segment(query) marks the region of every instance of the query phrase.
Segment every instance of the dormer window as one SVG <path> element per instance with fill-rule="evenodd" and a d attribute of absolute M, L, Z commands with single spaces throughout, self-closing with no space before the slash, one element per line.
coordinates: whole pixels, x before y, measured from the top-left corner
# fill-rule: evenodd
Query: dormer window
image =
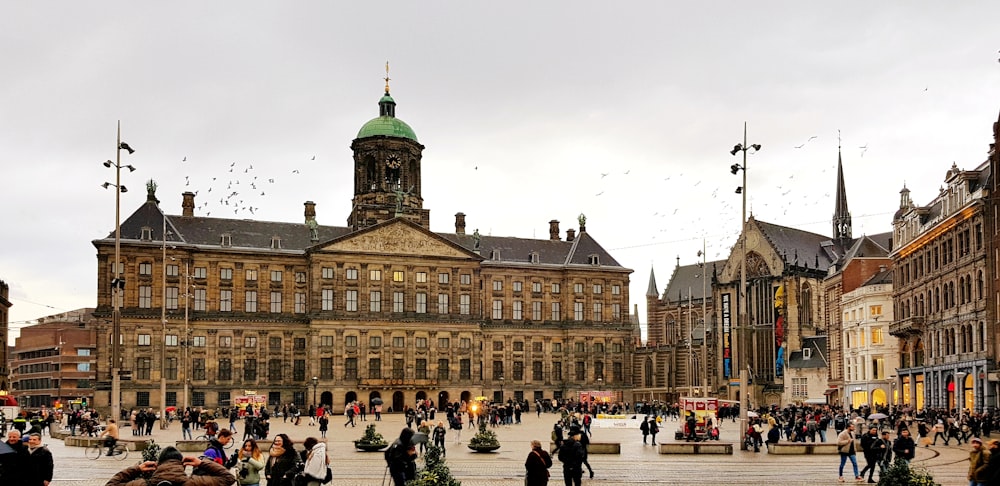
<path fill-rule="evenodd" d="M 281 237 L 279 236 L 272 236 L 271 241 L 271 249 L 280 249 L 282 248 L 281 243 Z"/>
<path fill-rule="evenodd" d="M 807 347 L 803 349 L 803 359 L 808 361 L 811 357 L 811 348 Z"/>
<path fill-rule="evenodd" d="M 232 246 L 232 237 L 230 233 L 222 233 L 221 238 L 220 245 L 224 247 L 228 247 Z"/>
<path fill-rule="evenodd" d="M 500 259 L 500 251 L 499 249 L 495 249 L 491 251 L 491 260 L 495 261 L 499 261 Z"/>
<path fill-rule="evenodd" d="M 538 252 L 531 252 L 530 257 L 530 263 L 534 264 L 538 264 L 539 262 L 539 256 Z"/>
<path fill-rule="evenodd" d="M 141 228 L 141 240 L 144 241 L 151 241 L 152 239 L 152 228 L 145 226 Z"/>
<path fill-rule="evenodd" d="M 595 254 L 592 254 L 588 256 L 588 263 L 592 265 L 600 265 L 600 262 L 599 255 Z"/>

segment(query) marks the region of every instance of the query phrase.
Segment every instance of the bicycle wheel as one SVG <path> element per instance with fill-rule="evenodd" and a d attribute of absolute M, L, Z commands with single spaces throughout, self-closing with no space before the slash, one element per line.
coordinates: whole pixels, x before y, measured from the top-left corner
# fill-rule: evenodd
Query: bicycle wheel
<path fill-rule="evenodd" d="M 99 444 L 88 446 L 84 450 L 86 458 L 93 460 L 97 460 L 101 456 L 103 447 Z"/>
<path fill-rule="evenodd" d="M 194 440 L 199 441 L 208 441 L 211 439 L 206 435 L 198 435 L 200 436 L 196 436 Z"/>
<path fill-rule="evenodd" d="M 128 456 L 129 451 L 127 445 L 123 444 L 117 444 L 114 449 L 114 456 L 117 460 L 121 461 L 125 460 Z"/>

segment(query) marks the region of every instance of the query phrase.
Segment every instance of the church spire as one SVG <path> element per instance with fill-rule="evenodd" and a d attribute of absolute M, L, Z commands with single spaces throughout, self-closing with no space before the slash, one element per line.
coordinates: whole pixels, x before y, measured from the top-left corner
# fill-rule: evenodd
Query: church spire
<path fill-rule="evenodd" d="M 649 298 L 659 298 L 659 295 L 655 279 L 654 270 L 651 268 L 648 287 L 646 295 Z"/>
<path fill-rule="evenodd" d="M 835 201 L 835 211 L 833 217 L 833 233 L 832 237 L 834 241 L 852 240 L 852 229 L 851 216 L 848 208 L 842 163 L 841 149 L 838 144 L 838 164 Z"/>

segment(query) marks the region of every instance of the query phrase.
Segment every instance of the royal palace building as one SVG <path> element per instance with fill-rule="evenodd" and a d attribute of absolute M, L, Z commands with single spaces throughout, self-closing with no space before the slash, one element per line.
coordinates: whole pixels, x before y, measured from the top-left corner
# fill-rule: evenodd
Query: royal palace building
<path fill-rule="evenodd" d="M 354 191 L 346 226 L 323 225 L 315 202 L 304 202 L 304 224 L 196 216 L 196 194 L 183 193 L 180 215 L 168 215 L 160 205 L 151 180 L 146 201 L 121 223 L 120 250 L 125 285 L 121 296 L 121 368 L 128 380 L 122 380 L 121 407 L 228 406 L 244 395 L 266 396 L 268 405 L 323 403 L 341 410 L 348 401 L 380 399 L 395 411 L 424 398 L 440 404 L 479 397 L 528 400 L 573 397 L 579 391 L 604 388 L 629 396 L 634 324 L 628 312 L 630 270 L 621 265 L 588 233 L 584 216 L 562 238 L 558 220 L 550 221 L 549 239 L 488 236 L 466 231 L 464 213 L 456 214 L 453 233 L 430 230 L 430 210 L 423 207 L 421 172 L 423 146 L 409 126 L 394 115 L 396 105 L 386 85 L 379 116 L 364 124 L 352 144 Z M 115 233 L 93 242 L 97 250 L 98 385 L 97 406 L 111 404 L 110 390 Z M 167 382 L 166 394 L 160 392 L 161 377 Z"/>

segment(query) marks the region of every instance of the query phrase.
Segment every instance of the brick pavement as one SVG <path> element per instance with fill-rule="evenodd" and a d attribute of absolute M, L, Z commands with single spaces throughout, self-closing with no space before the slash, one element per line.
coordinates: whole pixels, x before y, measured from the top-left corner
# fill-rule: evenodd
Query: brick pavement
<path fill-rule="evenodd" d="M 584 484 L 605 485 L 715 485 L 736 480 L 742 485 L 836 485 L 839 456 L 783 456 L 737 451 L 731 456 L 659 455 L 652 446 L 643 446 L 639 430 L 607 429 L 594 428 L 592 441 L 622 442 L 622 455 L 590 455 L 590 462 L 596 473 L 594 480 L 584 479 Z M 514 486 L 523 484 L 523 466 L 532 438 L 547 442 L 556 415 L 551 414 L 525 414 L 522 424 L 496 429 L 503 448 L 493 454 L 475 454 L 465 446 L 474 431 L 467 428 L 461 435 L 461 444 L 454 444 L 454 431 L 449 431 L 447 462 L 454 476 L 467 486 Z M 362 435 L 366 422 L 360 422 L 356 428 L 344 428 L 338 420 L 332 420 L 328 437 L 328 447 L 334 472 L 333 486 L 381 485 L 385 469 L 382 454 L 356 452 L 351 442 Z M 60 440 L 45 439 L 56 458 L 56 472 L 52 486 L 102 486 L 113 473 L 142 458 L 135 452 L 123 463 L 104 457 L 96 461 L 83 458 L 83 448 L 65 447 Z M 946 485 L 966 484 L 965 476 L 969 446 L 919 448 L 914 464 L 928 467 L 938 483 Z M 309 436 L 319 436 L 316 427 L 308 427 L 306 419 L 297 427 L 279 420 L 272 422 L 271 434 L 285 432 L 297 442 Z M 401 415 L 385 414 L 377 429 L 389 440 L 405 425 Z M 174 423 L 169 430 L 154 430 L 153 438 L 160 444 L 168 444 L 180 438 L 180 423 Z M 552 470 L 551 485 L 562 485 L 561 464 L 556 460 Z M 736 431 L 732 424 L 723 425 L 722 440 L 736 440 Z M 661 440 L 671 438 L 676 423 L 667 421 L 662 427 Z M 242 423 L 237 423 L 237 437 L 242 437 Z"/>

